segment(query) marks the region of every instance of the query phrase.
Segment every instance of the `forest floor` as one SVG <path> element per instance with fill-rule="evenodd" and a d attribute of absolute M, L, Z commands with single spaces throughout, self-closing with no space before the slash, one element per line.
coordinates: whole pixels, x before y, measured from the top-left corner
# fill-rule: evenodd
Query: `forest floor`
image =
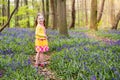
<path fill-rule="evenodd" d="M 98 36 L 93 32 L 87 32 L 86 34 L 89 38 L 93 38 L 93 39 L 101 41 L 105 43 L 106 44 L 110 45 L 112 41 L 113 42 L 116 42 L 116 40 L 105 37 L 102 37 Z"/>
<path fill-rule="evenodd" d="M 45 54 L 45 58 L 46 60 L 44 61 L 48 62 L 48 65 L 47 66 L 43 68 L 39 68 L 38 71 L 38 73 L 43 75 L 45 78 L 45 80 L 49 80 L 47 79 L 52 80 L 59 80 L 61 79 L 57 79 L 57 77 L 53 74 L 55 73 L 51 71 L 49 67 L 50 60 L 52 53 L 48 53 L 50 54 Z M 98 36 L 93 32 L 86 32 L 85 35 L 86 35 L 90 38 L 104 42 L 106 44 L 110 45 L 112 41 L 113 42 L 117 41 L 109 38 L 105 38 Z M 33 66 L 34 64 L 35 55 L 31 55 L 30 58 L 30 59 L 32 63 Z"/>

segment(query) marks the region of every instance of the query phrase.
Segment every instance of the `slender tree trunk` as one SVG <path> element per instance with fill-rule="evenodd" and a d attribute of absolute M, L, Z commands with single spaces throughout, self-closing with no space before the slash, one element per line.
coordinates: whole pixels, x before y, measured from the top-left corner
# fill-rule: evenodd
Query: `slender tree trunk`
<path fill-rule="evenodd" d="M 11 14 L 6 24 L 4 25 L 3 26 L 0 30 L 1 33 L 2 31 L 2 29 L 3 31 L 6 26 L 7 26 L 11 19 L 13 15 L 17 9 L 19 5 L 19 0 L 16 1 L 16 6 L 12 13 Z"/>
<path fill-rule="evenodd" d="M 72 21 L 69 28 L 72 29 L 76 28 L 75 27 L 75 12 L 76 14 L 75 9 L 75 0 L 72 0 Z"/>
<path fill-rule="evenodd" d="M 88 17 L 87 6 L 87 1 L 85 0 L 85 17 L 86 25 L 88 25 Z"/>
<path fill-rule="evenodd" d="M 81 0 L 77 0 L 77 5 L 78 13 L 77 17 L 78 15 L 77 19 L 78 17 L 78 27 L 80 24 L 80 17 L 79 13 L 80 15 L 80 10 L 79 6 L 80 2 L 79 1 Z"/>
<path fill-rule="evenodd" d="M 113 25 L 115 18 L 115 13 L 114 4 L 114 0 L 110 0 L 110 16 L 111 20 L 110 18 L 111 22 L 111 25 Z"/>
<path fill-rule="evenodd" d="M 58 24 L 59 30 L 59 34 L 62 35 L 68 36 L 67 22 L 66 17 L 66 0 L 57 0 L 58 10 Z"/>
<path fill-rule="evenodd" d="M 5 13 L 6 9 L 5 8 L 5 4 L 2 4 L 2 17 L 5 17 Z M 5 23 L 5 20 L 3 19 L 2 25 L 6 24 Z M 5 0 L 1 0 L 4 2 L 5 2 Z"/>
<path fill-rule="evenodd" d="M 112 29 L 116 29 L 117 30 L 118 25 L 120 18 L 120 9 L 116 17 L 115 18 L 115 19 L 112 25 Z"/>
<path fill-rule="evenodd" d="M 104 6 L 105 0 L 102 0 L 102 2 L 99 14 L 98 13 L 97 22 L 99 23 L 102 17 L 103 12 L 104 8 Z"/>
<path fill-rule="evenodd" d="M 19 17 L 17 16 L 16 15 L 18 11 L 18 9 L 17 7 L 15 14 L 15 27 L 18 27 L 19 25 L 18 20 L 19 22 Z M 17 0 L 14 0 L 14 5 L 15 3 L 16 4 Z M 15 6 L 16 6 L 16 5 L 15 5 Z"/>
<path fill-rule="evenodd" d="M 8 20 L 10 16 L 10 0 L 8 0 Z M 10 27 L 10 21 L 8 24 L 8 27 Z"/>
<path fill-rule="evenodd" d="M 27 21 L 27 27 L 30 27 L 30 23 L 29 20 L 30 22 L 29 15 L 28 11 L 26 11 L 26 12 L 26 16 L 28 20 Z M 28 0 L 24 0 L 25 4 L 27 7 L 27 9 L 29 9 L 28 4 Z"/>
<path fill-rule="evenodd" d="M 44 16 L 45 14 L 45 5 L 43 4 L 45 4 L 44 0 L 42 0 L 42 9 Z"/>
<path fill-rule="evenodd" d="M 90 29 L 93 30 L 97 31 L 98 30 L 97 25 L 97 0 L 92 0 L 91 3 L 91 10 L 90 23 Z"/>
<path fill-rule="evenodd" d="M 49 22 L 49 0 L 46 0 L 46 23 L 45 24 L 47 29 Z"/>

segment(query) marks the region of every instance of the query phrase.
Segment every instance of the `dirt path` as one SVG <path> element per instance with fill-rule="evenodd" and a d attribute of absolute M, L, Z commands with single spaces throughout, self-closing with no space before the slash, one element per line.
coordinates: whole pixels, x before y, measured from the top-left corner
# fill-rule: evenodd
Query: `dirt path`
<path fill-rule="evenodd" d="M 45 61 L 49 64 L 43 68 L 39 67 L 38 68 L 38 74 L 43 75 L 45 78 L 45 80 L 60 80 L 58 79 L 54 76 L 54 73 L 50 70 L 49 66 L 50 62 L 50 58 L 52 54 L 50 53 L 51 54 L 48 53 L 46 54 L 45 55 Z M 32 64 L 33 66 L 35 62 L 34 58 L 35 60 L 35 55 L 31 55 L 30 58 Z"/>
<path fill-rule="evenodd" d="M 106 44 L 110 45 L 116 42 L 117 41 L 109 38 L 105 38 L 98 36 L 94 33 L 90 32 L 87 32 L 86 34 L 89 38 L 93 38 L 100 41 L 104 42 Z"/>

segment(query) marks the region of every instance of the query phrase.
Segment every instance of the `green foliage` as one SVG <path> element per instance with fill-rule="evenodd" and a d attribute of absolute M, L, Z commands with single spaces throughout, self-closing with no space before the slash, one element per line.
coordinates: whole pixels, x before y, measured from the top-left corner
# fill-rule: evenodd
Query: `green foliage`
<path fill-rule="evenodd" d="M 50 30 L 47 30 L 48 38 L 49 42 L 50 52 L 52 52 L 51 60 L 49 68 L 50 68 L 55 72 L 57 77 L 63 80 L 88 80 L 95 77 L 96 79 L 97 80 L 113 80 L 111 79 L 119 80 L 120 78 L 119 76 L 120 72 L 120 57 L 120 46 L 119 42 L 116 44 L 112 45 L 108 45 L 102 42 L 92 39 L 85 35 L 86 30 L 85 29 L 81 29 L 73 30 L 69 31 L 70 36 L 68 37 L 59 36 L 57 31 L 48 29 Z M 27 29 L 17 28 L 14 28 L 10 29 L 6 29 L 1 33 L 0 34 L 0 41 L 1 39 L 0 46 L 0 68 L 4 68 L 5 70 L 4 76 L 0 79 L 3 80 L 7 79 L 8 80 L 18 79 L 19 80 L 44 80 L 44 77 L 39 74 L 37 74 L 36 70 L 31 64 L 29 60 L 30 55 L 35 53 L 34 46 L 34 38 L 35 40 L 34 34 L 34 30 L 36 29 L 31 29 L 25 28 Z M 111 35 L 109 36 L 114 36 L 120 32 L 118 31 L 109 31 L 105 33 L 101 32 L 103 36 L 107 34 Z M 96 32 L 96 34 L 100 34 L 100 32 Z M 110 34 L 114 33 L 113 34 L 113 35 Z M 120 39 L 120 37 L 117 38 Z"/>
<path fill-rule="evenodd" d="M 5 17 L 0 17 L 0 22 L 1 24 L 3 20 L 6 21 L 7 21 L 7 16 L 3 16 Z"/>
<path fill-rule="evenodd" d="M 103 22 L 102 21 L 101 19 L 99 23 L 97 23 L 98 27 L 102 25 Z"/>
<path fill-rule="evenodd" d="M 28 19 L 23 19 L 19 21 L 19 24 L 22 26 L 20 27 L 27 28 L 27 23 Z"/>
<path fill-rule="evenodd" d="M 120 35 L 119 37 L 120 32 L 118 31 L 112 30 L 102 31 L 103 30 L 96 32 L 96 35 L 101 37 L 106 38 L 117 40 L 120 39 Z"/>

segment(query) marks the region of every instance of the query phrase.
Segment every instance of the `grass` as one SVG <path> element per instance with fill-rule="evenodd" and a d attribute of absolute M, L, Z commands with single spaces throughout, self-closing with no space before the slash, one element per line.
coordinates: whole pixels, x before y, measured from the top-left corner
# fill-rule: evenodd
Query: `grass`
<path fill-rule="evenodd" d="M 70 30 L 69 33 L 70 36 L 68 37 L 59 36 L 58 32 L 54 30 L 49 29 L 47 30 L 48 38 L 49 42 L 50 52 L 54 52 L 54 54 L 52 54 L 50 66 L 51 70 L 55 72 L 57 77 L 62 79 L 63 80 L 109 80 L 113 79 L 114 80 L 119 80 L 120 78 L 120 46 L 119 42 L 120 38 L 116 36 L 117 40 L 115 44 L 109 45 L 107 45 L 102 42 L 90 38 L 84 33 L 88 31 L 85 29 Z M 1 79 L 14 80 L 12 79 L 22 80 L 20 79 L 25 80 L 25 79 L 30 80 L 44 80 L 43 76 L 39 74 L 37 74 L 37 69 L 32 67 L 29 57 L 31 54 L 35 54 L 34 45 L 34 30 L 36 29 L 14 28 L 7 28 L 1 33 L 0 34 L 0 69 L 5 71 L 4 72 L 4 73 Z M 111 36 L 112 37 L 116 35 L 120 32 L 118 31 L 117 31 L 110 34 L 106 34 Z M 104 37 L 106 35 L 101 32 L 96 32 L 96 34 L 98 34 Z M 107 30 L 106 33 L 108 33 Z"/>

